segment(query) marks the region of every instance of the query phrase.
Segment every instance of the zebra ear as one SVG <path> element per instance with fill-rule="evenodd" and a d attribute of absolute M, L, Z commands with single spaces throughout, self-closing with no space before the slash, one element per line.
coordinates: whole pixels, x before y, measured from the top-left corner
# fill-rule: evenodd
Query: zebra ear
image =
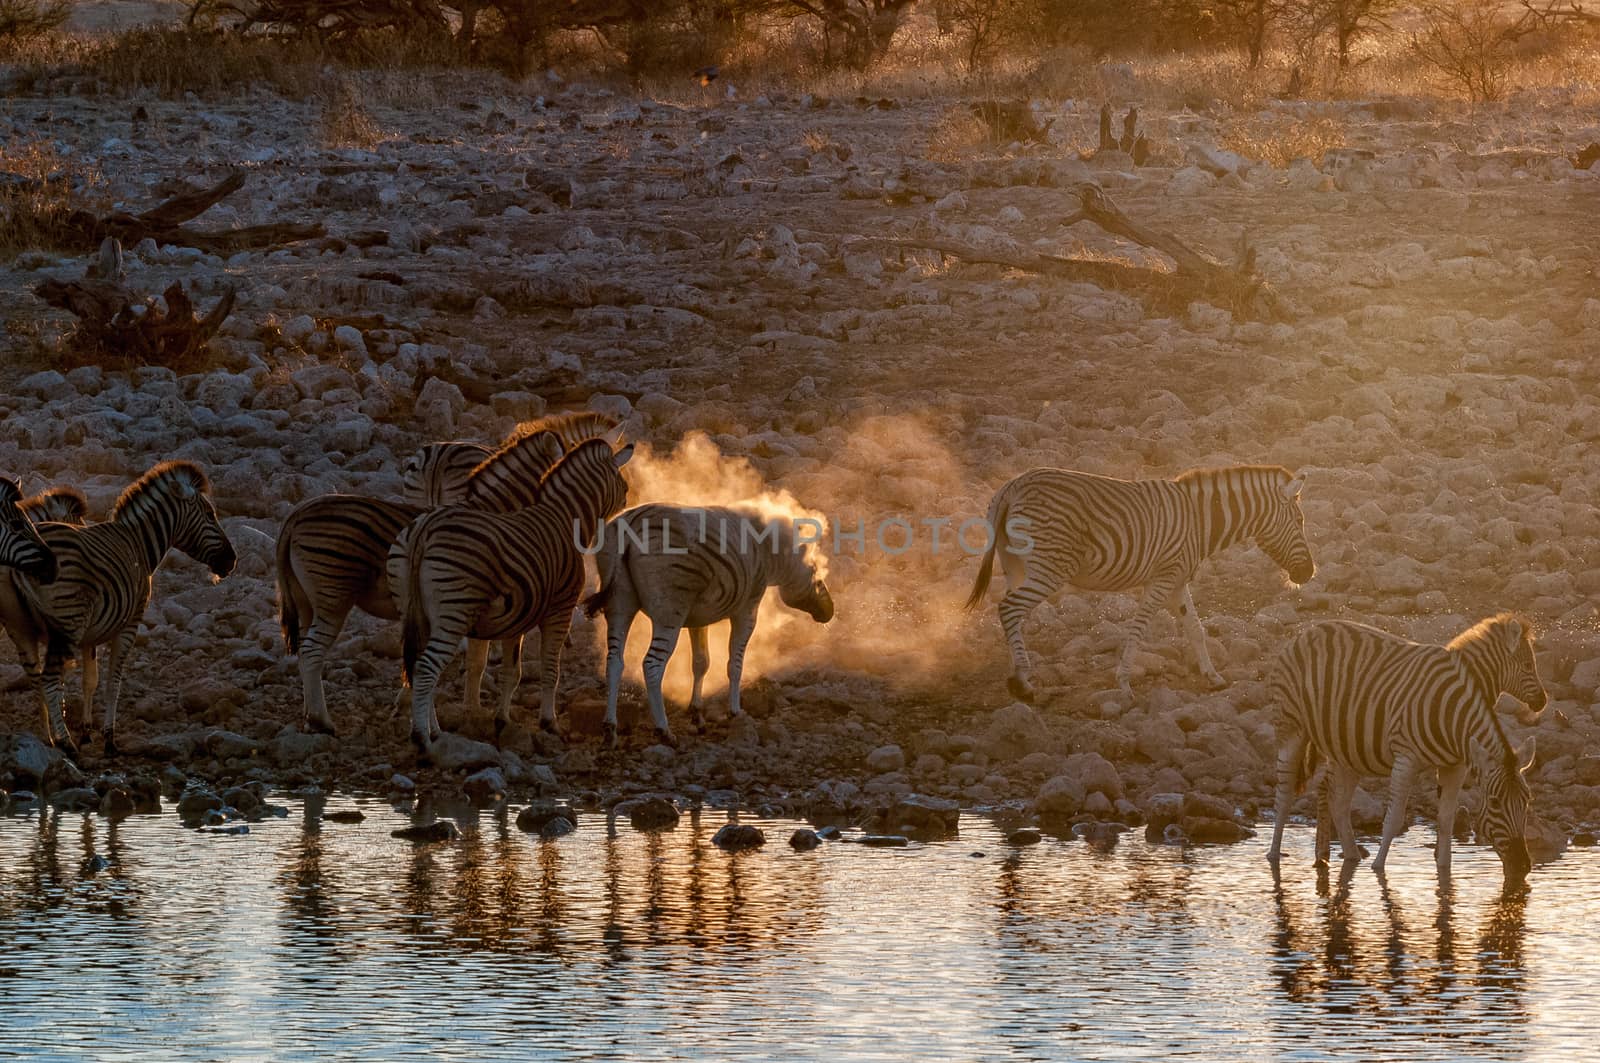
<path fill-rule="evenodd" d="M 1519 648 L 1524 636 L 1523 626 L 1519 620 L 1511 619 L 1506 622 L 1505 629 L 1508 649 L 1514 652 Z"/>
<path fill-rule="evenodd" d="M 1296 476 L 1285 484 L 1282 489 L 1285 500 L 1293 502 L 1297 500 L 1305 485 L 1304 477 Z"/>
<path fill-rule="evenodd" d="M 1532 767 L 1536 756 L 1536 736 L 1530 736 L 1522 747 L 1512 751 L 1513 763 L 1519 775 L 1525 772 Z"/>
<path fill-rule="evenodd" d="M 626 464 L 633 455 L 634 445 L 630 443 L 626 446 L 615 452 L 613 456 L 614 466 L 619 469 Z"/>
<path fill-rule="evenodd" d="M 618 424 L 601 435 L 602 439 L 614 448 L 620 444 L 623 436 L 624 429 L 622 425 Z"/>

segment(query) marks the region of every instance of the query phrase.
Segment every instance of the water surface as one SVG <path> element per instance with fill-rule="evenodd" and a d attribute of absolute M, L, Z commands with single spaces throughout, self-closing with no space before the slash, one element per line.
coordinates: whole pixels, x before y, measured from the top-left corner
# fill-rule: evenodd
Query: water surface
<path fill-rule="evenodd" d="M 1305 829 L 1291 829 L 1280 888 L 1262 858 L 1265 840 L 1188 850 L 1146 845 L 1136 832 L 1107 854 L 1061 839 L 1013 850 L 985 819 L 966 817 L 959 840 L 896 851 L 836 843 L 806 854 L 786 846 L 793 823 L 756 820 L 770 837 L 765 850 L 730 856 L 709 844 L 724 815 L 709 812 L 665 834 L 607 836 L 600 817 L 585 817 L 577 834 L 548 843 L 522 833 L 505 816 L 483 813 L 458 842 L 417 845 L 388 836 L 409 821 L 383 803 L 336 797 L 327 808 L 363 807 L 362 824 L 329 823 L 304 804 L 240 837 L 192 833 L 170 815 L 123 820 L 53 812 L 0 819 L 0 1057 L 215 1060 L 388 1059 L 425 1052 L 438 1059 L 979 1059 L 1324 1058 L 1336 1053 L 1416 1059 L 1515 1059 L 1590 1054 L 1600 1005 L 1600 860 L 1588 849 L 1536 869 L 1524 897 L 1501 898 L 1498 861 L 1487 849 L 1457 848 L 1455 885 L 1438 890 L 1427 831 L 1415 828 L 1398 842 L 1386 884 L 1362 865 L 1347 886 L 1318 890 Z"/>

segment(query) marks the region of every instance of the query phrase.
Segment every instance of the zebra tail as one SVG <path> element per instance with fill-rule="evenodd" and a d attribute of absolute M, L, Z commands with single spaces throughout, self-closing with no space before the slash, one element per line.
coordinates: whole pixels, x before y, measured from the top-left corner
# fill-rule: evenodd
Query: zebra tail
<path fill-rule="evenodd" d="M 965 604 L 965 609 L 970 612 L 975 610 L 983 603 L 991 581 L 995 553 L 1004 540 L 1004 516 L 1007 507 L 998 495 L 990 509 L 989 524 L 991 529 L 990 542 L 982 558 L 974 587 Z"/>
<path fill-rule="evenodd" d="M 280 531 L 275 548 L 281 631 L 289 652 L 297 655 L 300 641 L 300 600 L 304 592 L 293 572 L 290 551 L 291 528 L 286 527 Z"/>
<path fill-rule="evenodd" d="M 408 686 L 412 683 L 415 665 L 428 636 L 430 626 L 421 591 L 420 579 L 423 553 L 420 547 L 421 529 L 415 529 L 410 537 L 407 552 L 407 581 L 404 612 L 402 659 L 404 680 Z"/>
<path fill-rule="evenodd" d="M 622 548 L 620 533 L 604 538 L 601 550 L 596 556 L 597 567 L 600 581 L 598 590 L 583 601 L 584 614 L 592 620 L 605 608 L 613 592 L 617 573 L 622 561 Z"/>

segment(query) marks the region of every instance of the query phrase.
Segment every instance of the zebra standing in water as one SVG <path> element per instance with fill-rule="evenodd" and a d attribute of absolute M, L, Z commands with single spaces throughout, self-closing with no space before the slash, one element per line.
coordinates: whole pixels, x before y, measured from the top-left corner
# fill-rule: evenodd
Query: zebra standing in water
<path fill-rule="evenodd" d="M 22 501 L 18 507 L 34 523 L 54 522 L 81 526 L 87 522 L 88 506 L 87 500 L 81 491 L 72 486 L 52 486 Z"/>
<path fill-rule="evenodd" d="M 468 476 L 480 465 L 497 452 L 515 444 L 519 439 L 536 432 L 556 432 L 564 450 L 569 450 L 585 440 L 606 434 L 617 428 L 617 422 L 608 416 L 594 411 L 579 411 L 543 417 L 521 424 L 496 447 L 469 441 L 430 442 L 405 463 L 402 469 L 405 500 L 414 505 L 428 508 L 466 502 Z"/>
<path fill-rule="evenodd" d="M 381 619 L 400 620 L 403 608 L 386 568 L 387 557 L 410 525 L 427 510 L 419 506 L 354 495 L 333 494 L 310 499 L 296 506 L 282 524 L 276 546 L 280 617 L 288 651 L 297 654 L 307 729 L 334 734 L 323 691 L 324 660 L 354 607 Z M 458 492 L 466 505 L 508 512 L 534 503 L 540 481 L 565 451 L 583 440 L 617 429 L 612 419 L 588 411 L 549 417 L 520 426 L 501 447 L 475 466 Z M 475 709 L 487 654 L 487 647 L 472 647 L 467 674 L 468 709 Z M 463 451 L 478 444 L 437 444 Z M 437 472 L 445 463 L 428 466 Z"/>
<path fill-rule="evenodd" d="M 702 684 L 709 667 L 707 626 L 731 619 L 728 666 L 730 716 L 740 715 L 740 682 L 744 656 L 766 588 L 776 586 L 784 603 L 826 624 L 834 614 L 833 600 L 818 572 L 818 565 L 791 521 L 728 508 L 690 508 L 653 503 L 628 510 L 605 526 L 596 560 L 601 588 L 584 603 L 589 617 L 605 611 L 607 626 L 607 704 L 605 722 L 608 745 L 617 743 L 617 703 L 628 629 L 641 610 L 652 619 L 652 640 L 643 667 L 652 717 L 659 740 L 676 745 L 665 714 L 661 684 L 682 627 L 689 627 L 693 669 L 690 713 L 697 728 L 702 725 Z"/>
<path fill-rule="evenodd" d="M 0 567 L 12 569 L 41 584 L 47 584 L 57 579 L 58 565 L 53 552 L 41 537 L 29 515 L 22 507 L 24 503 L 19 483 L 7 477 L 0 477 Z"/>
<path fill-rule="evenodd" d="M 1499 694 L 1509 693 L 1537 714 L 1548 700 L 1537 673 L 1531 626 L 1519 617 L 1502 613 L 1470 627 L 1445 646 L 1421 644 L 1351 621 L 1327 621 L 1307 627 L 1282 651 L 1268 684 L 1277 710 L 1278 752 L 1277 815 L 1268 860 L 1279 861 L 1283 830 L 1295 792 L 1326 762 L 1330 776 L 1324 781 L 1326 804 L 1348 862 L 1359 854 L 1350 813 L 1351 799 L 1360 775 L 1389 775 L 1390 796 L 1374 870 L 1382 871 L 1392 842 L 1404 826 L 1405 806 L 1415 773 L 1433 768 L 1441 784 L 1436 859 L 1439 875 L 1448 878 L 1455 811 L 1475 746 L 1484 753 L 1483 802 L 1478 829 L 1500 855 L 1508 884 L 1520 883 L 1531 867 L 1524 834 L 1530 795 L 1523 773 L 1531 763 L 1531 743 L 1526 755 L 1514 749 L 1494 710 Z M 1326 827 L 1319 822 L 1317 860 L 1327 862 Z"/>
<path fill-rule="evenodd" d="M 1014 663 L 1007 687 L 1013 696 L 1029 702 L 1035 697 L 1021 628 L 1026 617 L 1039 603 L 1068 583 L 1081 589 L 1123 591 L 1143 586 L 1144 596 L 1131 624 L 1115 676 L 1123 696 L 1131 696 L 1131 663 L 1150 622 L 1164 607 L 1179 617 L 1202 674 L 1217 689 L 1227 682 L 1213 667 L 1188 585 L 1200 563 L 1238 542 L 1253 541 L 1298 585 L 1311 579 L 1315 570 L 1307 540 L 1299 497 L 1305 481 L 1279 466 L 1233 466 L 1188 471 L 1171 480 L 1125 480 L 1054 468 L 1033 469 L 1008 482 L 994 497 L 988 515 L 991 540 L 966 607 L 971 611 L 984 600 L 997 552 L 1008 583 L 998 611 Z"/>
<path fill-rule="evenodd" d="M 232 571 L 237 556 L 219 523 L 209 497 L 209 482 L 198 464 L 173 460 L 154 467 L 121 494 L 107 521 L 81 528 L 63 524 L 43 524 L 41 533 L 60 561 L 60 577 L 45 587 L 25 577 L 13 579 L 20 609 L 7 609 L 3 619 L 29 672 L 36 667 L 41 643 L 46 649 L 38 685 L 46 737 L 54 745 L 59 731 L 66 749 L 76 754 L 75 742 L 62 714 L 64 663 L 78 657 L 83 669 L 83 722 L 87 726 L 98 680 L 93 651 L 109 642 L 108 683 L 104 698 L 103 733 L 107 755 L 115 754 L 115 715 L 125 661 L 151 594 L 153 572 L 173 546 L 209 567 L 218 579 Z"/>
<path fill-rule="evenodd" d="M 632 455 L 632 445 L 616 451 L 606 439 L 592 439 L 566 454 L 541 481 L 538 504 L 506 515 L 457 505 L 433 510 L 420 517 L 408 531 L 403 662 L 405 678 L 412 691 L 412 737 L 425 759 L 434 737 L 433 697 L 437 680 L 464 638 L 501 641 L 507 678 L 500 686 L 495 735 L 509 723 L 511 698 L 520 676 L 520 638 L 531 629 L 540 628 L 542 667 L 541 727 L 554 731 L 560 656 L 585 579 L 582 546 L 593 541 L 603 522 L 624 506 L 628 487 L 619 470 Z"/>

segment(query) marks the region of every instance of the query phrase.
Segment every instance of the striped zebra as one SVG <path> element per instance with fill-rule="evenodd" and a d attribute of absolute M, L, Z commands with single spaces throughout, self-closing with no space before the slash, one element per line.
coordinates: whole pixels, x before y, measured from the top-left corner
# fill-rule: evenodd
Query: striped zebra
<path fill-rule="evenodd" d="M 591 411 L 580 411 L 541 418 L 521 424 L 495 448 L 469 440 L 428 443 L 402 466 L 404 498 L 410 504 L 427 508 L 465 502 L 467 479 L 470 473 L 496 452 L 514 444 L 523 436 L 537 432 L 555 431 L 565 451 L 588 439 L 603 435 L 617 428 L 615 420 L 606 415 Z"/>
<path fill-rule="evenodd" d="M 353 495 L 320 496 L 295 506 L 281 527 L 276 547 L 280 618 L 287 648 L 298 656 L 306 729 L 332 734 L 335 729 L 326 706 L 323 685 L 324 660 L 354 608 L 386 621 L 402 619 L 402 606 L 388 575 L 387 558 L 408 527 L 427 510 L 419 506 Z M 588 411 L 575 414 L 559 414 L 520 426 L 498 450 L 474 467 L 461 491 L 465 504 L 508 512 L 534 503 L 540 481 L 568 447 L 596 432 L 616 431 L 614 421 Z M 488 649 L 474 646 L 469 658 L 466 693 L 469 708 L 476 709 Z"/>
<path fill-rule="evenodd" d="M 425 760 L 435 736 L 434 689 L 442 670 L 452 661 L 463 638 L 501 641 L 507 679 L 500 684 L 496 723 L 497 737 L 509 721 L 511 698 L 520 677 L 521 636 L 540 628 L 542 668 L 541 726 L 554 731 L 560 656 L 584 582 L 583 545 L 591 542 L 604 522 L 626 503 L 627 486 L 619 471 L 632 455 L 632 445 L 616 450 L 607 439 L 592 439 L 567 452 L 542 481 L 538 505 L 505 514 L 462 506 L 432 509 L 415 522 L 408 534 L 403 655 L 405 681 L 412 690 L 412 737 Z"/>
<path fill-rule="evenodd" d="M 57 578 L 58 570 L 57 560 L 22 507 L 24 501 L 19 483 L 8 477 L 0 477 L 0 565 L 20 573 L 41 584 L 48 584 Z"/>
<path fill-rule="evenodd" d="M 1277 466 L 1232 466 L 1191 470 L 1173 479 L 1125 480 L 1054 468 L 1036 468 L 1009 481 L 994 497 L 987 516 L 991 539 L 966 608 L 975 609 L 985 598 L 997 552 L 1008 583 L 998 611 L 1014 663 L 1007 687 L 1013 696 L 1029 702 L 1035 696 L 1021 628 L 1026 617 L 1039 603 L 1069 583 L 1080 589 L 1121 591 L 1144 587 L 1144 595 L 1130 626 L 1115 676 L 1123 696 L 1131 697 L 1130 673 L 1133 657 L 1154 616 L 1165 607 L 1179 618 L 1203 676 L 1217 689 L 1227 682 L 1213 667 L 1188 583 L 1201 562 L 1237 543 L 1253 540 L 1298 586 L 1312 578 L 1315 568 L 1304 533 L 1304 516 L 1298 500 L 1305 481 Z"/>
<path fill-rule="evenodd" d="M 1530 793 L 1523 775 L 1532 755 L 1515 750 L 1493 708 L 1501 692 L 1508 693 L 1538 713 L 1548 700 L 1537 673 L 1531 625 L 1513 614 L 1499 614 L 1468 628 L 1445 646 L 1421 644 L 1349 621 L 1325 621 L 1306 628 L 1283 649 L 1269 680 L 1269 692 L 1278 712 L 1277 816 L 1268 859 L 1278 862 L 1283 830 L 1295 792 L 1326 766 L 1321 786 L 1317 860 L 1327 860 L 1326 823 L 1331 813 L 1347 862 L 1359 856 L 1349 809 L 1355 786 L 1362 775 L 1388 775 L 1390 798 L 1374 869 L 1382 872 L 1392 841 L 1402 830 L 1408 793 L 1417 772 L 1432 768 L 1441 784 L 1436 862 L 1441 877 L 1449 875 L 1451 842 L 1460 789 L 1477 750 L 1483 754 L 1483 792 L 1478 831 L 1499 853 L 1508 883 L 1520 883 L 1531 867 L 1524 832 Z"/>
<path fill-rule="evenodd" d="M 629 509 L 603 528 L 596 559 L 601 588 L 584 603 L 589 617 L 605 611 L 607 626 L 607 704 L 605 722 L 608 745 L 617 743 L 617 705 L 627 633 L 641 610 L 652 619 L 652 639 L 643 664 L 647 694 L 658 739 L 669 745 L 676 745 L 665 714 L 661 688 L 665 670 L 683 628 L 689 628 L 693 670 L 690 712 L 696 728 L 703 726 L 702 692 L 709 661 L 707 626 L 731 619 L 728 649 L 729 712 L 740 716 L 740 683 L 744 657 L 766 589 L 776 586 L 784 603 L 808 614 L 819 623 L 827 623 L 835 614 L 832 599 L 818 572 L 817 560 L 790 520 L 763 517 L 752 511 L 716 507 L 694 508 L 652 504 Z"/>
<path fill-rule="evenodd" d="M 125 662 L 151 594 L 153 573 L 172 547 L 205 564 L 218 579 L 232 571 L 237 555 L 219 523 L 209 497 L 210 484 L 200 466 L 188 461 L 168 461 L 153 468 L 121 494 L 107 521 L 81 528 L 59 523 L 41 525 L 41 535 L 60 560 L 60 574 L 54 582 L 45 587 L 28 578 L 12 578 L 16 596 L 9 601 L 3 619 L 29 672 L 36 669 L 43 646 L 43 668 L 38 677 L 44 731 L 53 745 L 59 734 L 65 747 L 75 755 L 76 745 L 62 714 L 64 664 L 75 656 L 82 665 L 83 691 L 82 721 L 87 728 L 98 681 L 95 650 L 109 643 L 108 680 L 103 699 L 103 733 L 107 755 L 115 754 L 115 716 Z"/>
<path fill-rule="evenodd" d="M 58 485 L 50 487 L 24 500 L 18 505 L 22 512 L 35 524 L 50 522 L 83 525 L 87 522 L 88 504 L 82 492 L 75 487 Z"/>

